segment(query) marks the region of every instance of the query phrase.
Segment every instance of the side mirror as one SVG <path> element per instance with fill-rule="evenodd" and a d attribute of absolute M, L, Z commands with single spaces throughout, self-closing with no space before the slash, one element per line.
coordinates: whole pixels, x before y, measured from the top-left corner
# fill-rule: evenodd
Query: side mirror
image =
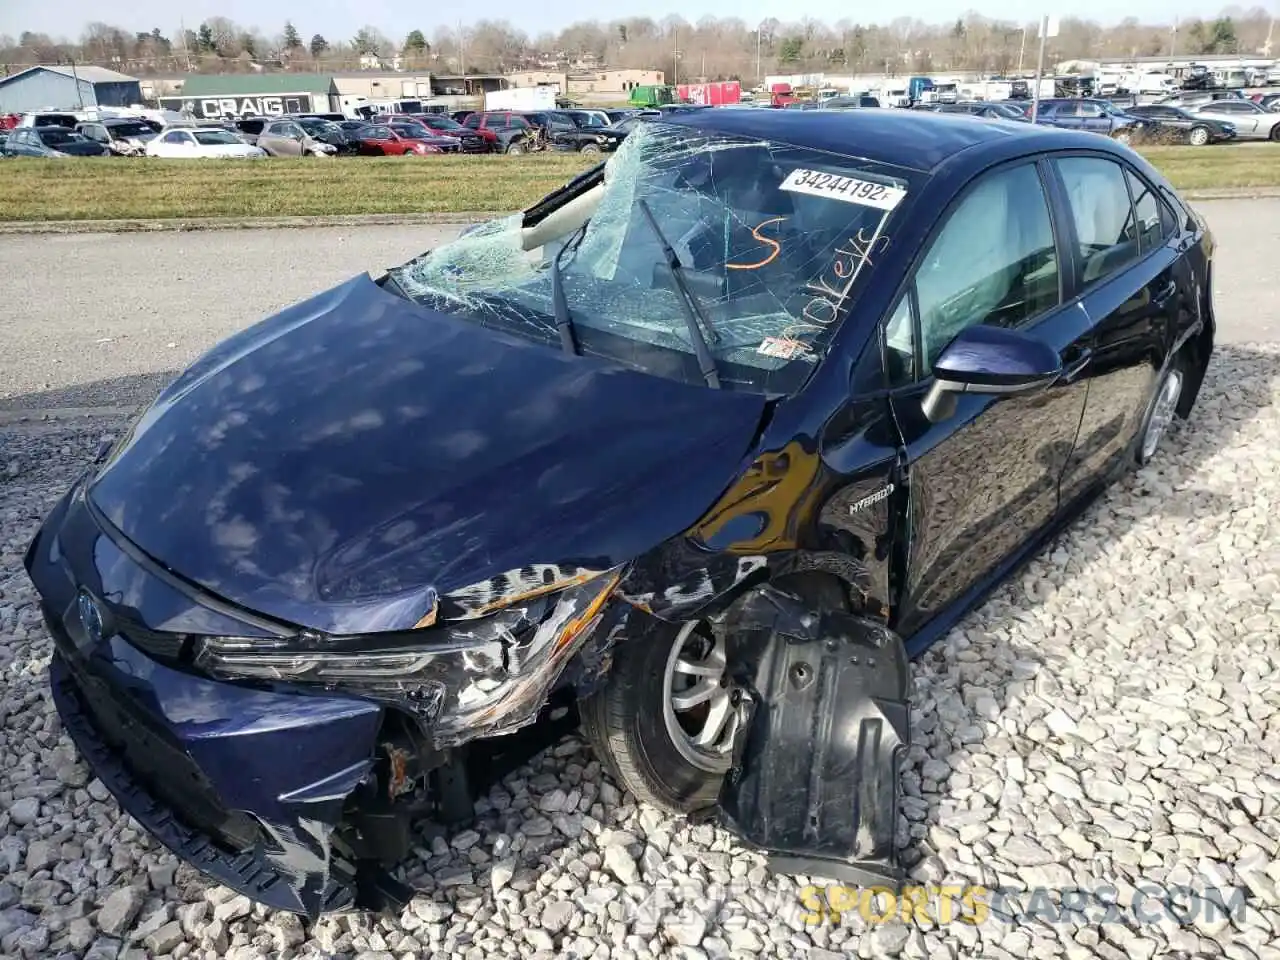
<path fill-rule="evenodd" d="M 1004 395 L 1027 392 L 1050 384 L 1062 374 L 1062 363 L 1057 351 L 1040 340 L 1017 330 L 979 325 L 965 328 L 942 352 L 933 365 L 934 381 L 922 401 L 923 412 L 930 421 L 939 422 L 954 414 L 956 394 L 964 393 Z"/>

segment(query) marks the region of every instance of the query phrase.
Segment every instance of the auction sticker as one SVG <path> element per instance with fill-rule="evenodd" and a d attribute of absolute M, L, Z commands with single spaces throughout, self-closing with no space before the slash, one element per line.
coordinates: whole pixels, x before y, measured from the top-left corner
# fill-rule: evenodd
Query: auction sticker
<path fill-rule="evenodd" d="M 761 355 L 783 359 L 792 359 L 808 351 L 806 345 L 798 341 L 785 338 L 766 337 L 758 345 L 757 352 Z"/>
<path fill-rule="evenodd" d="M 782 190 L 829 198 L 890 211 L 896 208 L 906 196 L 907 191 L 903 188 L 836 174 L 797 168 L 786 177 L 780 186 Z"/>

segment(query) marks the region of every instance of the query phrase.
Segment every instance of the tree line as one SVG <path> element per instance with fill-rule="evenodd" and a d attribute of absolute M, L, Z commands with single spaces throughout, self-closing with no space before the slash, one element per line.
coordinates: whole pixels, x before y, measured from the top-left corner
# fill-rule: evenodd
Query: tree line
<path fill-rule="evenodd" d="M 180 72 L 246 72 L 263 68 L 334 72 L 380 66 L 435 72 L 499 73 L 541 69 L 573 70 L 595 67 L 657 69 L 671 78 L 736 79 L 751 82 L 768 73 L 835 72 L 900 74 L 936 71 L 1006 73 L 1033 69 L 1038 51 L 1037 22 L 1002 21 L 968 13 L 949 23 L 933 24 L 902 16 L 886 24 L 864 24 L 848 19 L 828 24 L 808 18 L 789 23 L 770 18 L 754 25 L 739 18 L 703 17 L 693 24 L 678 16 L 576 23 L 556 33 L 528 34 L 501 20 L 484 20 L 459 28 L 416 29 L 394 39 L 370 24 L 349 38 L 325 37 L 289 20 L 273 35 L 219 16 L 165 35 L 159 27 L 135 32 L 101 22 L 90 23 L 75 41 L 32 32 L 0 37 L 0 66 L 7 74 L 37 63 L 83 63 L 100 65 L 138 76 Z M 1047 41 L 1046 64 L 1065 60 L 1211 54 L 1269 55 L 1273 22 L 1266 9 L 1230 7 L 1213 17 L 1161 24 L 1143 23 L 1131 17 L 1109 26 L 1078 18 L 1063 18 L 1058 36 Z"/>

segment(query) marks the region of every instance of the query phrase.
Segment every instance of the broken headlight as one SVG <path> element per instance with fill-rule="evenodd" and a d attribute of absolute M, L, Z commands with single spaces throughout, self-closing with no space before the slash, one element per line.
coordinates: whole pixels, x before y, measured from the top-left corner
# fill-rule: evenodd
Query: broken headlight
<path fill-rule="evenodd" d="M 427 723 L 439 748 L 514 729 L 534 719 L 566 663 L 592 632 L 621 575 L 615 570 L 582 583 L 521 601 L 477 619 L 440 623 L 425 629 L 347 637 L 310 634 L 277 640 L 216 636 L 200 640 L 195 657 L 195 666 L 217 679 L 275 681 L 334 689 L 407 708 Z"/>

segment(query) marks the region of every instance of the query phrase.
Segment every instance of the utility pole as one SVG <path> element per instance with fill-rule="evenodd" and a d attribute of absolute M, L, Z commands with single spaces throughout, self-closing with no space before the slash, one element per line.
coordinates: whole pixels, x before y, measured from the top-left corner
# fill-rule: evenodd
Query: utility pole
<path fill-rule="evenodd" d="M 463 82 L 463 87 L 464 95 L 468 93 L 466 81 L 465 48 L 465 42 L 462 23 L 459 20 L 457 28 L 459 59 L 459 67 Z"/>
<path fill-rule="evenodd" d="M 1025 24 L 1022 29 L 1017 71 L 1020 75 L 1023 69 L 1025 46 L 1027 31 Z"/>
<path fill-rule="evenodd" d="M 83 112 L 85 108 L 84 105 L 83 94 L 79 84 L 78 74 L 76 68 L 75 58 L 71 56 L 70 62 L 73 78 L 76 88 L 77 96 L 80 110 Z"/>
<path fill-rule="evenodd" d="M 190 73 L 192 69 L 189 49 L 186 42 L 185 21 L 180 19 L 180 39 L 186 67 L 186 71 Z"/>
<path fill-rule="evenodd" d="M 1178 19 L 1175 15 L 1171 32 L 1170 52 L 1169 55 L 1171 59 L 1175 56 L 1178 27 Z"/>
<path fill-rule="evenodd" d="M 761 71 L 761 52 L 762 30 L 763 22 L 757 26 L 757 44 L 756 71 L 757 87 L 762 86 L 763 82 L 763 77 Z"/>
<path fill-rule="evenodd" d="M 1040 41 L 1036 73 L 1034 85 L 1031 118 L 1033 124 L 1037 122 L 1038 110 L 1040 95 L 1041 79 L 1043 72 L 1045 50 L 1049 31 L 1049 15 L 1042 15 L 1040 22 Z"/>

